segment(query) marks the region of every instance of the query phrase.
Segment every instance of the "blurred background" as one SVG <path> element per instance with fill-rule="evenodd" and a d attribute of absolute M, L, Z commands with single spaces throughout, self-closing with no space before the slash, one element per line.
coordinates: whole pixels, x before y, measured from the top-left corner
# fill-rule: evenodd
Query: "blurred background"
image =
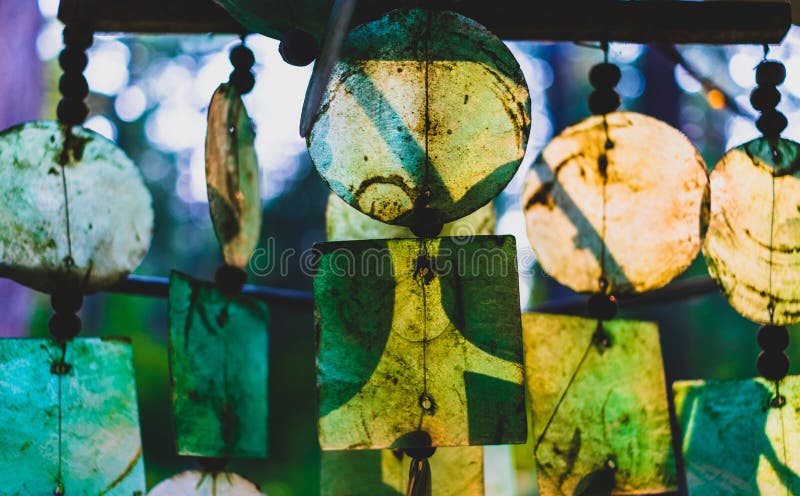
<path fill-rule="evenodd" d="M 119 143 L 139 166 L 155 201 L 156 225 L 152 247 L 137 274 L 166 276 L 172 268 L 210 281 L 221 260 L 209 218 L 204 175 L 205 111 L 215 87 L 229 78 L 228 50 L 239 40 L 232 36 L 98 36 L 90 51 L 86 75 L 92 92 L 87 126 Z M 727 149 L 758 136 L 748 98 L 763 48 L 755 46 L 718 47 L 692 46 L 680 48 L 611 44 L 610 60 L 620 66 L 623 78 L 617 88 L 623 99 L 623 108 L 655 116 L 682 130 L 694 142 L 711 168 Z M 262 246 L 269 247 L 267 257 L 294 253 L 287 277 L 274 273 L 250 277 L 250 283 L 310 291 L 312 280 L 301 272 L 299 256 L 325 237 L 324 215 L 328 192 L 312 166 L 297 131 L 301 105 L 311 67 L 290 67 L 278 56 L 278 41 L 253 34 L 246 42 L 256 55 L 256 87 L 244 100 L 256 126 L 264 212 Z M 318 494 L 319 456 L 317 441 L 312 313 L 271 305 L 270 367 L 270 457 L 265 461 L 232 464 L 232 468 L 258 483 L 271 496 Z M 496 201 L 499 233 L 516 235 L 519 252 L 523 309 L 547 300 L 569 297 L 570 292 L 539 271 L 527 240 L 519 200 L 528 166 L 553 134 L 588 115 L 588 69 L 603 58 L 600 49 L 573 44 L 515 43 L 509 45 L 523 68 L 532 94 L 532 131 L 527 157 L 516 178 Z M 174 454 L 168 371 L 166 301 L 143 297 L 104 294 L 89 297 L 82 311 L 85 335 L 126 335 L 133 339 L 148 487 L 194 464 Z M 622 311 L 622 316 L 659 322 L 668 381 L 693 378 L 742 378 L 756 376 L 756 325 L 738 316 L 718 293 L 680 302 Z M 27 120 L 55 117 L 62 25 L 55 19 L 59 0 L 0 1 L 0 128 Z M 48 298 L 8 281 L 0 280 L 0 336 L 46 336 L 50 310 Z M 769 57 L 783 60 L 788 72 L 780 108 L 791 123 L 784 136 L 800 141 L 800 32 L 794 27 L 781 47 L 772 47 Z M 518 494 L 536 494 L 532 477 L 520 474 Z M 800 339 L 788 349 L 794 373 L 800 370 Z M 698 259 L 683 277 L 707 274 L 703 259 Z M 682 58 L 689 70 L 674 63 Z"/>

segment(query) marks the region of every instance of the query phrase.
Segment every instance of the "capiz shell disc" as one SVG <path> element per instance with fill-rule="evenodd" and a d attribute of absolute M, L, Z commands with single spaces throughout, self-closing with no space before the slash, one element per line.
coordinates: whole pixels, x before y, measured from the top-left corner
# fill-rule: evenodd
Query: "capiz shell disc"
<path fill-rule="evenodd" d="M 788 376 L 781 381 L 780 392 L 786 402 L 782 408 L 773 408 L 769 405 L 775 397 L 775 385 L 761 378 L 731 381 L 683 381 L 674 383 L 673 387 L 676 411 L 680 425 L 687 483 L 690 496 L 703 496 L 729 494 L 754 495 L 779 495 L 800 493 L 800 406 L 800 376 Z"/>
<path fill-rule="evenodd" d="M 547 145 L 530 170 L 522 200 L 526 218 L 528 238 L 544 271 L 561 283 L 578 292 L 598 293 L 602 291 L 601 278 L 606 280 L 610 292 L 617 295 L 646 292 L 665 285 L 685 270 L 698 254 L 708 221 L 708 179 L 706 167 L 697 150 L 683 134 L 662 121 L 633 112 L 616 112 L 603 116 L 593 116 L 567 128 Z M 601 156 L 607 157 L 607 167 L 601 167 Z"/>
<path fill-rule="evenodd" d="M 53 121 L 37 121 L 10 128 L 0 133 L 0 219 L 0 274 L 37 290 L 49 292 L 64 286 L 79 288 L 83 292 L 93 292 L 108 287 L 136 268 L 148 250 L 152 235 L 153 223 L 152 200 L 137 168 L 117 145 L 92 131 L 79 127 L 67 128 Z"/>
<path fill-rule="evenodd" d="M 539 480 L 539 495 L 579 494 L 617 494 L 622 495 L 659 494 L 674 491 L 677 487 L 666 387 L 657 327 L 654 323 L 616 320 L 603 322 L 600 328 L 597 320 L 574 317 L 526 313 L 523 317 L 527 385 L 534 415 L 534 452 Z"/>
<path fill-rule="evenodd" d="M 382 222 L 410 227 L 423 216 L 444 223 L 459 219 L 480 208 L 500 193 L 513 176 L 523 158 L 530 129 L 530 100 L 523 74 L 513 55 L 500 39 L 475 22 L 451 11 L 403 9 L 392 11 L 381 19 L 355 28 L 346 41 L 323 99 L 322 107 L 308 138 L 309 153 L 318 171 L 333 192 L 360 211 Z"/>
<path fill-rule="evenodd" d="M 782 138 L 777 142 L 778 161 L 773 160 L 772 149 L 768 140 L 761 138 L 732 149 L 717 164 L 711 174 L 711 220 L 703 249 L 710 275 L 717 281 L 730 304 L 746 318 L 765 324 L 787 325 L 800 321 L 800 161 L 800 144 Z M 771 320 L 769 308 L 771 302 L 774 306 L 774 314 Z"/>
<path fill-rule="evenodd" d="M 236 474 L 232 473 L 219 472 L 215 473 L 198 471 L 186 471 L 160 483 L 149 492 L 147 496 L 265 496 L 255 484 Z"/>
<path fill-rule="evenodd" d="M 527 434 L 522 375 L 522 345 L 515 243 L 512 236 L 478 236 L 465 243 L 456 238 L 374 240 L 324 243 L 315 246 L 320 255 L 314 280 L 315 316 L 318 340 L 317 371 L 319 394 L 319 433 L 322 450 L 402 448 L 524 443 Z"/>
<path fill-rule="evenodd" d="M 169 300 L 169 355 L 177 450 L 178 454 L 223 458 L 258 458 L 267 456 L 268 376 L 268 325 L 269 315 L 266 304 L 246 295 L 224 295 L 212 284 L 195 280 L 174 270 L 170 277 Z"/>
<path fill-rule="evenodd" d="M 50 340 L 30 339 L 0 339 L 0 475 L 0 486 L 4 495 L 50 495 L 56 486 L 59 463 L 59 388 L 61 392 L 61 432 L 62 482 L 66 495 L 103 495 L 140 496 L 146 493 L 131 345 L 127 341 L 91 338 L 81 338 L 68 342 L 65 359 L 71 367 L 68 373 L 62 376 L 51 373 L 51 363 L 61 358 L 61 349 Z"/>
<path fill-rule="evenodd" d="M 245 268 L 259 239 L 262 215 L 259 188 L 259 168 L 254 146 L 254 129 L 240 96 L 233 85 L 221 84 L 213 95 L 208 112 L 208 124 L 206 140 L 206 176 L 209 207 L 213 225 L 225 262 L 229 265 Z"/>

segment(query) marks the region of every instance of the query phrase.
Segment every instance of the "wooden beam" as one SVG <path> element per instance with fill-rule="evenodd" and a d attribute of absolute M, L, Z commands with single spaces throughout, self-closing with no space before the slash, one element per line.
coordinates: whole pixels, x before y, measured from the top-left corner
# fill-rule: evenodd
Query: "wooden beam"
<path fill-rule="evenodd" d="M 644 43 L 759 44 L 775 44 L 782 40 L 791 25 L 791 4 L 787 1 L 718 0 L 699 1 L 557 0 L 545 2 L 541 0 L 440 0 L 436 4 L 457 11 L 480 22 L 504 39 L 513 40 L 586 41 L 606 40 Z M 61 0 L 59 18 L 66 23 L 89 17 L 98 32 L 187 33 L 242 33 L 245 29 L 212 0 Z M 418 6 L 423 0 L 361 0 L 356 16 L 357 23 L 376 18 L 391 8 Z M 329 11 L 330 1 L 320 0 L 320 7 L 312 14 L 319 17 L 308 25 L 323 25 Z M 275 25 L 284 25 L 286 20 L 276 18 Z"/>

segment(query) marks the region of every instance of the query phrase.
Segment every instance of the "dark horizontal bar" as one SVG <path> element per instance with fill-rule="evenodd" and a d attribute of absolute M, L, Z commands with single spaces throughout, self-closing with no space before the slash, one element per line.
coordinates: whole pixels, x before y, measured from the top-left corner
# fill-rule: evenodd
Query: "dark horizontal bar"
<path fill-rule="evenodd" d="M 311 292 L 254 285 L 245 285 L 242 292 L 270 303 L 274 303 L 303 310 L 311 311 L 313 304 L 313 298 Z M 167 298 L 169 289 L 169 279 L 161 277 L 130 275 L 128 277 L 110 288 L 107 292 L 161 298 Z"/>
<path fill-rule="evenodd" d="M 776 44 L 783 39 L 791 25 L 791 7 L 789 1 L 710 0 L 706 1 L 598 0 L 545 2 L 533 0 L 439 0 L 436 5 L 454 10 L 476 20 L 505 40 L 588 41 L 619 41 L 643 43 L 762 44 Z M 100 32 L 189 33 L 241 33 L 245 29 L 212 0 L 61 0 L 59 18 L 66 24 L 83 18 L 93 21 L 95 29 Z M 423 0 L 361 0 L 355 15 L 356 23 L 376 18 L 392 8 L 419 6 Z M 298 26 L 324 26 L 330 11 L 330 2 L 319 1 L 323 6 L 306 14 L 311 17 L 294 22 Z M 291 20 L 277 18 L 268 20 L 276 33 Z"/>
<path fill-rule="evenodd" d="M 654 305 L 686 300 L 707 295 L 718 290 L 716 283 L 710 278 L 705 276 L 700 276 L 673 282 L 662 288 L 643 294 L 619 298 L 620 308 L 635 308 L 650 305 Z M 586 313 L 588 296 L 576 296 L 558 300 L 545 302 L 535 306 L 530 310 L 534 312 L 571 315 L 581 315 Z"/>

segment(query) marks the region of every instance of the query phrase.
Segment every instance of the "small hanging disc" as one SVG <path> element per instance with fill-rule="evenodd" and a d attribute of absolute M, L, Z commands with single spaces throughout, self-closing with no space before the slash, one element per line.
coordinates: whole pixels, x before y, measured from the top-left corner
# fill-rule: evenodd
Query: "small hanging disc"
<path fill-rule="evenodd" d="M 259 189 L 259 168 L 254 146 L 254 129 L 240 96 L 233 86 L 222 83 L 213 95 L 208 112 L 208 127 L 206 141 L 206 178 L 210 212 L 215 232 L 226 264 L 242 268 L 246 267 L 259 239 L 262 213 Z"/>
<path fill-rule="evenodd" d="M 0 134 L 0 274 L 39 291 L 52 292 L 66 287 L 88 293 L 107 288 L 136 268 L 149 248 L 153 226 L 152 199 L 137 168 L 117 145 L 92 131 L 79 127 L 65 127 L 54 121 L 36 121 L 9 128 Z"/>
<path fill-rule="evenodd" d="M 603 293 L 602 278 L 607 282 L 607 293 L 617 295 L 643 292 L 663 286 L 686 269 L 699 252 L 708 217 L 708 178 L 705 164 L 695 148 L 683 134 L 657 119 L 631 112 L 615 112 L 607 115 L 608 136 L 601 116 L 594 116 L 566 129 L 548 144 L 530 171 L 522 200 L 527 222 L 528 237 L 543 269 L 561 283 L 579 292 Z"/>
<path fill-rule="evenodd" d="M 149 492 L 147 496 L 264 496 L 260 489 L 253 483 L 236 474 L 225 472 L 213 473 L 198 471 L 186 471 L 160 483 Z"/>
<path fill-rule="evenodd" d="M 785 325 L 800 322 L 800 161 L 800 144 L 789 140 L 778 139 L 776 150 L 778 161 L 774 160 L 772 148 L 768 140 L 761 138 L 749 142 L 729 151 L 715 167 L 711 175 L 711 214 L 708 232 L 703 249 L 709 272 L 719 285 L 731 305 L 742 315 L 756 322 L 764 324 L 770 323 L 769 306 L 774 303 L 774 325 Z M 773 216 L 773 166 L 775 203 Z"/>
<path fill-rule="evenodd" d="M 407 227 L 389 225 L 378 221 L 362 213 L 349 205 L 332 192 L 329 196 L 326 214 L 327 241 L 406 238 L 415 237 Z M 494 235 L 496 216 L 494 205 L 490 203 L 461 219 L 445 224 L 439 236 L 454 236 L 465 240 L 480 235 Z"/>
<path fill-rule="evenodd" d="M 464 217 L 492 200 L 512 178 L 524 155 L 530 124 L 530 98 L 519 64 L 501 40 L 474 21 L 449 11 L 395 10 L 383 18 L 353 30 L 346 41 L 323 100 L 322 109 L 307 140 L 310 155 L 320 175 L 337 195 L 364 213 L 382 222 L 409 227 L 417 225 L 422 213 L 441 224 Z"/>

